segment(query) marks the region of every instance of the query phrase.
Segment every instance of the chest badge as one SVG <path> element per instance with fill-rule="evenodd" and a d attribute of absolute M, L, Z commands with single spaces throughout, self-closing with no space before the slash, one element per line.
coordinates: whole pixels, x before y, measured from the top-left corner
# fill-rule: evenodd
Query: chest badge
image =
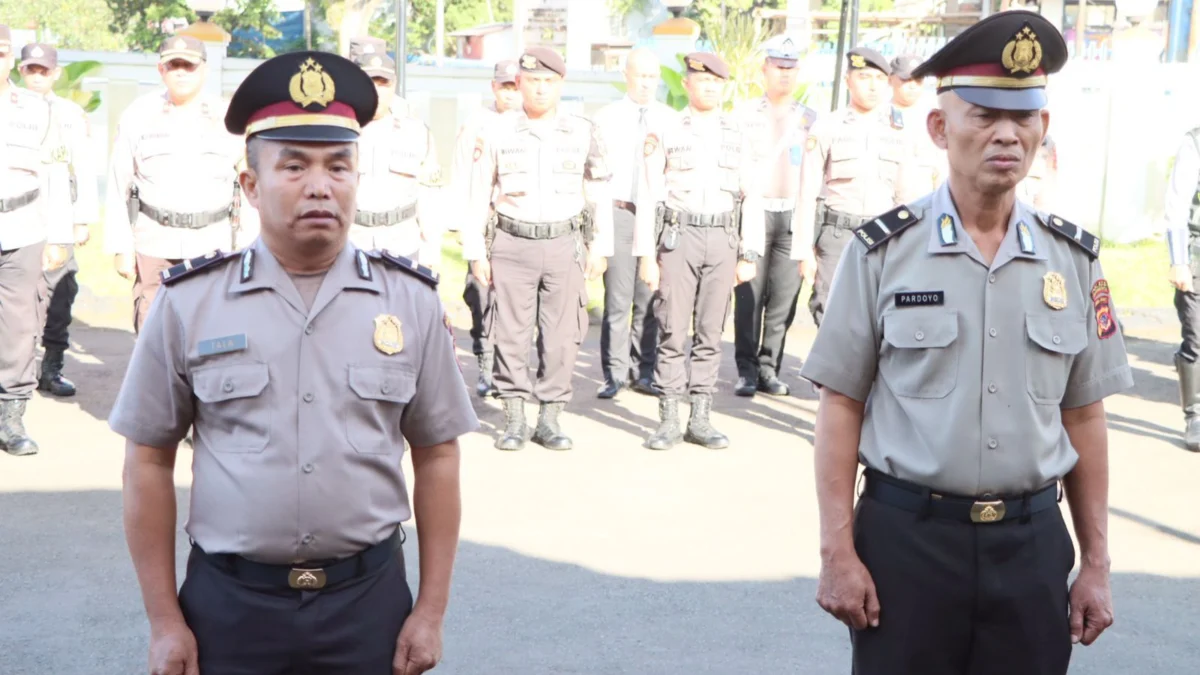
<path fill-rule="evenodd" d="M 1067 308 L 1067 296 L 1064 277 L 1059 272 L 1049 272 L 1043 276 L 1043 297 L 1046 304 L 1054 310 L 1061 310 Z"/>
<path fill-rule="evenodd" d="M 391 355 L 401 352 L 404 346 L 402 329 L 400 320 L 396 316 L 380 314 L 374 318 L 374 332 L 373 341 L 376 348 L 381 352 L 387 355 Z"/>

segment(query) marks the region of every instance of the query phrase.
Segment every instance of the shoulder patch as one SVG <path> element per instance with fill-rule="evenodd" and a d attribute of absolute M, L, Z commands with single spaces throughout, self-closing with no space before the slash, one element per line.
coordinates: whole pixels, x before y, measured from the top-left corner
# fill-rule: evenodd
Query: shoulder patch
<path fill-rule="evenodd" d="M 1093 260 L 1098 257 L 1101 243 L 1099 238 L 1078 226 L 1052 214 L 1046 215 L 1039 213 L 1038 218 L 1046 227 L 1060 236 L 1069 240 L 1082 249 Z"/>
<path fill-rule="evenodd" d="M 856 235 L 867 247 L 868 251 L 872 251 L 894 236 L 919 220 L 908 206 L 901 206 L 878 217 L 862 225 L 854 231 Z"/>
<path fill-rule="evenodd" d="M 804 130 L 808 131 L 811 129 L 817 118 L 817 114 L 815 110 L 806 106 L 802 106 L 803 110 L 801 116 L 801 125 Z"/>
<path fill-rule="evenodd" d="M 176 282 L 183 278 L 205 269 L 213 269 L 220 264 L 240 255 L 218 251 L 214 251 L 203 256 L 190 259 L 164 270 L 160 274 L 161 282 L 168 285 Z"/>
<path fill-rule="evenodd" d="M 904 129 L 904 120 L 903 115 L 900 109 L 893 106 L 891 110 L 891 123 L 893 128 L 898 129 Z"/>
<path fill-rule="evenodd" d="M 372 251 L 370 255 L 385 262 L 391 266 L 418 278 L 431 287 L 436 289 L 440 279 L 439 275 L 430 268 L 420 265 L 415 261 L 409 258 L 393 254 L 386 250 Z"/>

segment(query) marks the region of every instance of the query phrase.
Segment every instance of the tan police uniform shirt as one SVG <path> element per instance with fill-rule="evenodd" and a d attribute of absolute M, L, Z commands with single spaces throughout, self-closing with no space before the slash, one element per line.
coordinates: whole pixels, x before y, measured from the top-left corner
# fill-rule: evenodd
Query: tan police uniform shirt
<path fill-rule="evenodd" d="M 613 254 L 612 214 L 609 187 L 610 175 L 602 142 L 593 123 L 585 118 L 560 110 L 553 117 L 531 121 L 522 110 L 498 116 L 479 132 L 472 151 L 473 163 L 463 235 L 463 255 L 469 261 L 484 259 L 487 254 L 483 229 L 493 204 L 497 213 L 519 221 L 538 223 L 563 221 L 578 216 L 588 205 L 593 206 L 596 232 L 592 250 L 607 258 Z"/>
<path fill-rule="evenodd" d="M 919 220 L 870 251 L 860 240 L 849 246 L 836 272 L 822 326 L 800 374 L 804 378 L 866 404 L 858 457 L 867 466 L 936 491 L 969 496 L 1017 494 L 1043 487 L 1070 472 L 1078 457 L 1062 424 L 1061 409 L 1083 407 L 1133 386 L 1124 343 L 1100 264 L 1068 238 L 1048 229 L 1051 218 L 1018 201 L 1009 222 L 1008 231 L 991 265 L 986 265 L 955 210 L 947 185 L 910 207 Z"/>
<path fill-rule="evenodd" d="M 49 167 L 45 186 L 50 197 L 51 218 L 56 222 L 65 221 L 71 224 L 89 224 L 98 222 L 99 216 L 97 167 L 91 146 L 89 124 L 84 110 L 75 102 L 52 93 L 44 95 L 51 107 L 51 115 L 62 133 L 48 136 L 43 146 L 44 161 Z"/>
<path fill-rule="evenodd" d="M 749 134 L 755 170 L 765 181 L 762 192 L 769 211 L 785 211 L 794 209 L 799 190 L 800 176 L 807 139 L 810 131 L 817 118 L 816 111 L 796 101 L 790 101 L 783 115 L 773 109 L 770 100 L 765 97 L 743 103 L 734 112 L 744 131 Z"/>
<path fill-rule="evenodd" d="M 7 200 L 21 197 L 35 190 L 39 191 L 36 200 L 28 204 L 0 213 L 0 251 L 8 251 L 43 242 L 54 244 L 73 244 L 72 222 L 51 219 L 51 198 L 46 193 L 46 182 L 50 167 L 43 143 L 46 138 L 61 136 L 61 131 L 51 115 L 49 103 L 42 97 L 10 84 L 8 91 L 0 97 L 0 199 Z"/>
<path fill-rule="evenodd" d="M 394 225 L 369 227 L 357 224 L 351 225 L 349 237 L 353 244 L 365 250 L 386 249 L 398 255 L 416 258 L 423 265 L 438 265 L 441 259 L 441 237 L 440 216 L 435 207 L 440 170 L 432 134 L 423 121 L 412 117 L 389 115 L 365 125 L 359 140 L 359 159 L 360 177 L 357 205 L 360 211 L 380 213 L 394 210 L 411 208 L 414 215 Z"/>
<path fill-rule="evenodd" d="M 454 214 L 454 220 L 463 242 L 467 239 L 469 230 L 478 230 L 478 237 L 483 238 L 482 229 L 486 223 L 482 221 L 471 221 L 468 214 L 473 165 L 473 153 L 478 135 L 484 127 L 490 124 L 500 115 L 493 101 L 472 114 L 460 129 L 456 138 L 451 164 L 451 171 L 447 203 Z M 492 201 L 496 196 L 493 191 Z"/>
<path fill-rule="evenodd" d="M 936 146 L 928 132 L 927 118 L 932 107 L 923 100 L 908 108 L 901 108 L 892 104 L 893 119 L 897 119 L 906 133 L 910 135 L 914 150 L 914 158 L 909 171 L 905 176 L 906 187 L 913 199 L 918 198 L 934 191 L 949 178 L 948 156 L 946 152 Z"/>
<path fill-rule="evenodd" d="M 807 141 L 796 208 L 793 214 L 791 259 L 811 262 L 815 259 L 813 246 L 818 198 L 829 209 L 852 215 L 867 216 L 884 212 L 901 203 L 928 193 L 905 186 L 905 172 L 911 172 L 915 152 L 911 135 L 892 123 L 890 105 L 883 105 L 868 113 L 859 113 L 849 106 L 819 119 L 813 127 Z"/>
<path fill-rule="evenodd" d="M 186 106 L 178 107 L 170 103 L 165 92 L 151 92 L 136 99 L 121 116 L 111 155 L 105 209 L 104 248 L 108 254 L 139 254 L 166 259 L 180 259 L 196 257 L 214 250 L 232 249 L 230 221 L 225 219 L 199 229 L 163 226 L 143 213 L 137 213 L 135 225 L 130 225 L 127 203 L 130 186 L 137 185 L 141 201 L 158 209 L 184 214 L 209 212 L 230 206 L 233 202 L 238 163 L 244 155 L 244 139 L 228 133 L 223 126 L 227 102 L 203 94 Z"/>
<path fill-rule="evenodd" d="M 272 564 L 346 556 L 385 539 L 412 513 L 401 463 L 405 440 L 416 449 L 451 441 L 479 426 L 463 382 L 437 290 L 413 276 L 347 245 L 327 273 L 310 309 L 261 239 L 220 265 L 164 285 L 140 334 L 108 424 L 133 443 L 173 449 L 193 424 L 195 448 L 188 533 L 205 551 L 235 553 Z"/>
<path fill-rule="evenodd" d="M 732 212 L 737 196 L 743 196 L 740 252 L 753 251 L 763 255 L 765 245 L 765 217 L 761 197 L 762 181 L 756 172 L 750 134 L 744 132 L 735 117 L 721 113 L 698 114 L 690 107 L 662 126 L 652 129 L 644 144 L 645 166 L 638 196 L 633 252 L 636 257 L 652 257 L 658 248 L 654 236 L 656 205 L 661 202 L 668 208 L 693 214 L 716 214 Z"/>

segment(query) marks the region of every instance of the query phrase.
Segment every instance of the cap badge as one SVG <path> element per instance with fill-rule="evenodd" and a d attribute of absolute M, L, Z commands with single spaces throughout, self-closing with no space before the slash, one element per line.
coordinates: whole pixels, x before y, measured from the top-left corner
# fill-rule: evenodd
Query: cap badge
<path fill-rule="evenodd" d="M 314 59 L 310 58 L 300 65 L 300 71 L 291 78 L 289 89 L 290 96 L 299 106 L 304 107 L 315 104 L 325 108 L 335 97 L 335 86 L 332 78 Z"/>
<path fill-rule="evenodd" d="M 182 38 L 178 38 L 174 43 L 173 48 L 177 50 L 186 49 L 187 45 L 186 41 Z"/>
<path fill-rule="evenodd" d="M 530 54 L 526 54 L 521 57 L 521 67 L 527 70 L 532 70 L 536 69 L 538 65 L 538 61 L 536 57 Z"/>
<path fill-rule="evenodd" d="M 371 58 L 370 63 L 371 67 L 377 68 L 382 66 L 382 60 L 380 57 L 376 56 Z"/>
<path fill-rule="evenodd" d="M 854 54 L 850 56 L 850 63 L 853 68 L 865 68 L 867 64 L 865 58 L 858 54 Z"/>
<path fill-rule="evenodd" d="M 34 46 L 29 55 L 33 58 L 39 58 L 44 56 L 44 52 L 40 46 Z"/>
<path fill-rule="evenodd" d="M 367 44 L 361 45 L 361 54 L 371 54 L 375 53 L 375 48 L 373 44 Z"/>
<path fill-rule="evenodd" d="M 699 60 L 694 58 L 687 59 L 687 64 L 688 68 L 698 72 L 704 72 L 706 68 L 705 64 Z"/>
<path fill-rule="evenodd" d="M 375 326 L 373 340 L 375 347 L 381 352 L 387 355 L 391 355 L 401 352 L 404 346 L 403 335 L 400 321 L 396 316 L 380 314 L 373 319 Z"/>
<path fill-rule="evenodd" d="M 1036 35 L 1029 26 L 1025 25 L 1006 45 L 1002 54 L 1002 65 L 1013 74 L 1026 73 L 1032 73 L 1039 67 L 1043 53 L 1042 47 Z"/>
<path fill-rule="evenodd" d="M 517 74 L 517 69 L 515 65 L 510 64 L 505 67 L 505 74 L 511 76 Z"/>

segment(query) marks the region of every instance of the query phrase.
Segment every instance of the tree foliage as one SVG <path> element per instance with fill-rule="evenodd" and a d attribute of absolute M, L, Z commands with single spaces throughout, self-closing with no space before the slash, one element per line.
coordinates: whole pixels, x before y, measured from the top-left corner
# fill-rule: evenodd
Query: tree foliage
<path fill-rule="evenodd" d="M 113 17 L 105 0 L 75 0 L 69 3 L 62 0 L 0 0 L 0 19 L 15 29 L 34 29 L 37 41 L 53 43 L 61 49 L 94 50 L 121 50 L 125 45 L 122 36 L 109 30 Z"/>
<path fill-rule="evenodd" d="M 179 18 L 194 19 L 194 15 L 187 6 L 185 0 L 105 0 L 111 12 L 112 18 L 110 26 L 113 33 L 123 36 L 127 47 L 134 51 L 152 51 L 157 50 L 164 36 L 163 25 L 168 19 Z"/>
<path fill-rule="evenodd" d="M 280 18 L 272 0 L 228 0 L 226 9 L 213 16 L 212 20 L 234 36 L 247 32 L 258 34 L 262 38 L 245 40 L 233 39 L 229 46 L 228 55 L 232 57 L 261 58 L 270 58 L 276 53 L 264 41 L 279 38 L 281 33 L 271 25 Z"/>

